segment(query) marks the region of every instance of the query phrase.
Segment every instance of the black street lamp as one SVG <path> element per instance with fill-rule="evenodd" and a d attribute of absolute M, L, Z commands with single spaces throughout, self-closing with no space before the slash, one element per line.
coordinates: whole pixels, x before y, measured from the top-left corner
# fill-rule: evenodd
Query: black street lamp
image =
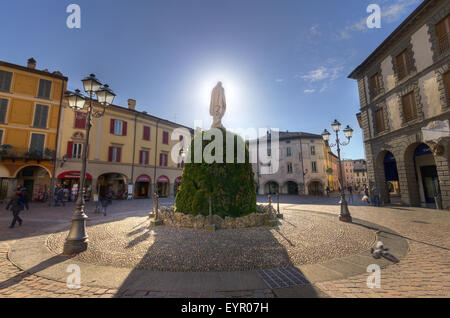
<path fill-rule="evenodd" d="M 89 144 L 90 130 L 92 126 L 91 117 L 99 118 L 103 116 L 107 107 L 113 103 L 115 95 L 110 89 L 108 85 L 103 85 L 96 79 L 94 74 L 91 75 L 82 80 L 85 92 L 89 95 L 89 105 L 87 109 L 86 126 L 86 138 L 82 156 L 82 165 L 80 173 L 80 192 L 76 203 L 76 207 L 72 219 L 72 225 L 68 236 L 64 245 L 63 253 L 67 255 L 73 255 L 85 251 L 88 245 L 88 237 L 86 233 L 86 221 L 88 217 L 85 212 L 85 187 L 87 160 L 87 151 Z M 67 97 L 69 105 L 75 113 L 84 109 L 86 104 L 86 99 L 78 89 Z M 97 101 L 102 107 L 102 111 L 93 110 L 93 94 L 97 95 Z"/>
<path fill-rule="evenodd" d="M 339 136 L 339 132 L 341 128 L 341 125 L 336 119 L 331 125 L 336 134 L 336 144 L 329 144 L 330 148 L 336 146 L 337 148 L 339 167 L 339 179 L 341 186 L 341 192 L 340 190 L 341 199 L 340 203 L 341 209 L 339 219 L 344 222 L 352 222 L 352 217 L 351 217 L 345 197 L 345 192 L 343 184 L 343 176 L 340 151 L 340 146 L 345 146 L 349 144 L 352 137 L 353 131 L 351 127 L 347 125 L 343 132 L 348 141 L 344 142 L 340 142 Z M 325 129 L 322 135 L 324 141 L 329 142 L 331 135 L 332 134 Z"/>

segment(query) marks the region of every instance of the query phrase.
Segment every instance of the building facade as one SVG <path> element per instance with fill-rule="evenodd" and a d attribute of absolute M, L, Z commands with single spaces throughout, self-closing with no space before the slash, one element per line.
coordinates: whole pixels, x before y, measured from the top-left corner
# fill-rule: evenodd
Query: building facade
<path fill-rule="evenodd" d="M 115 105 L 109 106 L 102 117 L 92 119 L 92 124 L 89 144 L 86 188 L 88 195 L 102 194 L 111 188 L 117 199 L 136 198 L 150 198 L 156 190 L 160 197 L 174 197 L 181 182 L 183 165 L 181 153 L 174 162 L 171 155 L 173 147 L 176 143 L 184 143 L 186 136 L 175 134 L 174 130 L 178 128 L 184 128 L 193 134 L 193 129 L 136 110 L 136 100 L 129 99 L 127 108 Z M 61 122 L 62 130 L 58 140 L 59 147 L 56 172 L 57 183 L 61 184 L 76 196 L 78 189 L 82 154 L 86 132 L 86 112 L 80 112 L 76 113 L 65 104 L 62 111 Z M 94 102 L 94 109 L 101 111 L 101 107 Z"/>
<path fill-rule="evenodd" d="M 327 162 L 327 151 L 322 136 L 303 132 L 279 132 L 279 169 L 269 174 L 261 174 L 261 162 L 258 158 L 258 164 L 253 164 L 255 176 L 255 181 L 257 185 L 257 190 L 260 195 L 274 193 L 298 195 L 323 195 L 325 191 L 328 181 L 327 172 L 328 167 Z M 268 149 L 269 153 L 271 148 L 269 144 Z"/>
<path fill-rule="evenodd" d="M 27 189 L 28 200 L 45 201 L 47 197 L 55 171 L 56 142 L 59 128 L 60 111 L 62 107 L 62 98 L 67 86 L 67 78 L 57 71 L 52 73 L 36 69 L 36 61 L 32 58 L 28 60 L 27 67 L 0 61 L 0 181 L 0 200 L 11 196 L 19 184 Z"/>
<path fill-rule="evenodd" d="M 412 206 L 424 206 L 442 203 L 444 208 L 450 209 L 450 131 L 449 127 L 450 111 L 449 103 L 450 91 L 450 2 L 443 0 L 426 0 L 359 66 L 351 73 L 350 78 L 357 80 L 360 99 L 360 119 L 363 131 L 369 181 L 376 186 L 384 201 L 389 202 L 390 195 L 394 190 L 392 184 L 397 184 L 402 203 Z"/>

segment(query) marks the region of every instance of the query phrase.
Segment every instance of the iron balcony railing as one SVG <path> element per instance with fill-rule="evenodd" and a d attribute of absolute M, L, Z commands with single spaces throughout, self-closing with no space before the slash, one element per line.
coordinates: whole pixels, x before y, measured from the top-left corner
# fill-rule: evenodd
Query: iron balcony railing
<path fill-rule="evenodd" d="M 53 160 L 55 155 L 55 151 L 47 148 L 43 150 L 34 150 L 23 148 L 19 148 L 8 145 L 0 145 L 0 160 L 8 159 L 15 160 L 34 160 L 38 161 L 45 160 Z"/>

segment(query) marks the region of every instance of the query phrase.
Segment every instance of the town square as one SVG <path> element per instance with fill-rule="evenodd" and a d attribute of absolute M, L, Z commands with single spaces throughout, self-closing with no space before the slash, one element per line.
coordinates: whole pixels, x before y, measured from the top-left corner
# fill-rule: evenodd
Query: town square
<path fill-rule="evenodd" d="M 174 309 L 180 313 L 271 312 L 269 300 L 303 298 L 450 298 L 450 2 L 443 0 L 350 1 L 348 9 L 336 2 L 262 1 L 253 13 L 254 1 L 135 1 L 134 5 L 119 1 L 110 4 L 102 0 L 57 4 L 44 0 L 27 3 L 48 20 L 26 32 L 32 12 L 20 17 L 20 5 L 7 1 L 9 32 L 0 31 L 8 50 L 0 53 L 0 203 L 0 298 L 141 298 L 190 299 Z M 238 301 L 222 306 L 193 300 L 204 299 L 259 299 L 248 303 Z M 61 43 L 48 45 L 50 37 L 61 37 Z M 19 43 L 22 37 L 30 37 L 29 43 Z M 45 33 L 45 42 L 36 40 Z"/>

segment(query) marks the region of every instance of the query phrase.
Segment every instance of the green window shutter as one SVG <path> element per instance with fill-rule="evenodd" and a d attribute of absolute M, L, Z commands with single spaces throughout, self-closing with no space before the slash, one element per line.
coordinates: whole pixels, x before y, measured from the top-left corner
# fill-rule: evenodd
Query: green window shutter
<path fill-rule="evenodd" d="M 6 119 L 7 108 L 8 104 L 8 100 L 6 99 L 0 99 L 0 123 L 5 123 Z"/>
<path fill-rule="evenodd" d="M 0 91 L 10 92 L 11 81 L 12 79 L 12 74 L 13 73 L 1 70 L 0 71 Z"/>
<path fill-rule="evenodd" d="M 46 99 L 50 99 L 51 86 L 52 82 L 44 79 L 40 79 L 39 85 L 38 96 L 40 98 Z"/>

